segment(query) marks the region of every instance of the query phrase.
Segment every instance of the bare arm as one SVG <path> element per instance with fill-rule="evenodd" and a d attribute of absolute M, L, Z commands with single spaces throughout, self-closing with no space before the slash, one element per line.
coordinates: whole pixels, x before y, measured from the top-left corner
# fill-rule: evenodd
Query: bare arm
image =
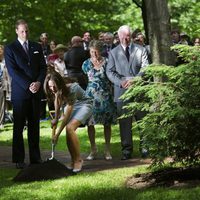
<path fill-rule="evenodd" d="M 59 136 L 64 128 L 67 124 L 73 110 L 73 105 L 67 105 L 67 109 L 64 115 L 64 118 L 61 124 L 52 140 L 54 140 L 52 141 L 56 144 L 58 140 Z"/>

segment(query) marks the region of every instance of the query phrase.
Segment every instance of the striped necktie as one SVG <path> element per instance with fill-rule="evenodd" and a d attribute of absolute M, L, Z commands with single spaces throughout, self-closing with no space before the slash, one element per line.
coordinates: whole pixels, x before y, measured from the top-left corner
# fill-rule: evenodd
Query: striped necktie
<path fill-rule="evenodd" d="M 28 46 L 27 42 L 24 42 L 23 45 L 24 50 L 28 56 L 29 53 L 28 52 Z"/>

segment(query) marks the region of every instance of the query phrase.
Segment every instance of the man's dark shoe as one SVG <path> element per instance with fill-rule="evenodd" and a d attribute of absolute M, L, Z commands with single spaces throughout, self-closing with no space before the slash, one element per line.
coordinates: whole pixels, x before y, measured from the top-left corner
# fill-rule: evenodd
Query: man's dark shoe
<path fill-rule="evenodd" d="M 40 164 L 44 162 L 42 161 L 44 160 L 40 159 L 36 161 L 31 161 L 30 165 L 31 164 Z"/>
<path fill-rule="evenodd" d="M 142 148 L 141 153 L 141 157 L 143 158 L 147 158 L 148 156 L 148 150 L 144 148 Z"/>
<path fill-rule="evenodd" d="M 20 163 L 16 163 L 16 168 L 18 169 L 22 169 L 26 167 L 26 164 L 23 162 L 18 162 Z"/>
<path fill-rule="evenodd" d="M 126 160 L 131 159 L 131 154 L 123 154 L 121 158 L 121 160 Z"/>

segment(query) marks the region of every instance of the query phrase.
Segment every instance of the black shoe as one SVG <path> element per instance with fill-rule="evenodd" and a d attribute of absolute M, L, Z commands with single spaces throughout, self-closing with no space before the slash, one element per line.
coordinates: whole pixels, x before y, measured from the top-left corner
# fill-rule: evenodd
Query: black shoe
<path fill-rule="evenodd" d="M 26 167 L 26 164 L 23 162 L 18 162 L 20 163 L 16 163 L 16 168 L 18 169 L 22 169 Z"/>
<path fill-rule="evenodd" d="M 30 164 L 39 164 L 43 163 L 43 160 L 39 159 L 40 160 L 32 161 L 31 162 Z"/>
<path fill-rule="evenodd" d="M 126 160 L 131 159 L 131 154 L 123 154 L 121 158 L 121 160 Z"/>
<path fill-rule="evenodd" d="M 148 154 L 148 150 L 144 148 L 142 148 L 141 153 L 141 157 L 143 158 L 147 158 Z"/>

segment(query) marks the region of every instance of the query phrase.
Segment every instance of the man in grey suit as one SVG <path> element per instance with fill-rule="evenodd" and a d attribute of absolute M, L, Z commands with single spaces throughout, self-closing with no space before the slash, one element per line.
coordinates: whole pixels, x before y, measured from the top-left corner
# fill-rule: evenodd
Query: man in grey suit
<path fill-rule="evenodd" d="M 110 52 L 106 72 L 109 79 L 114 85 L 114 100 L 117 104 L 118 114 L 120 116 L 127 111 L 123 107 L 128 102 L 124 102 L 119 98 L 132 84 L 132 79 L 137 76 L 142 76 L 142 69 L 146 67 L 149 63 L 148 62 L 148 56 L 145 48 L 139 45 L 131 43 L 131 31 L 129 26 L 124 25 L 119 28 L 118 32 L 120 44 Z M 133 117 L 128 117 L 119 120 L 120 135 L 121 139 L 122 151 L 122 160 L 126 160 L 131 158 L 133 150 L 132 131 L 132 123 Z M 134 116 L 137 120 L 141 119 L 141 114 L 139 111 L 138 114 Z"/>

